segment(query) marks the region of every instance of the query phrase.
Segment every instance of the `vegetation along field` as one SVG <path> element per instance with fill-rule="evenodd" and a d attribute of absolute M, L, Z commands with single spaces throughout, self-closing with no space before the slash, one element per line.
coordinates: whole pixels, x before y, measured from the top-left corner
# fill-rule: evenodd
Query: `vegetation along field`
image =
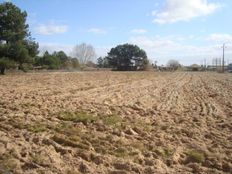
<path fill-rule="evenodd" d="M 0 173 L 67 173 L 71 174 L 82 173 L 107 173 L 114 174 L 145 173 L 149 174 L 158 173 L 232 173 L 232 167 L 232 78 L 231 74 L 221 74 L 201 72 L 197 73 L 189 72 L 160 73 L 150 72 L 82 72 L 58 73 L 34 73 L 0 76 Z"/>

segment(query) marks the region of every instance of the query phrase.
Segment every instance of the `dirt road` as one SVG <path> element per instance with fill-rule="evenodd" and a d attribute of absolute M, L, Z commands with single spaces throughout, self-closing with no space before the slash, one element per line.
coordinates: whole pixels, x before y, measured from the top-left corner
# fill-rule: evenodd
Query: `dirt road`
<path fill-rule="evenodd" d="M 144 173 L 150 174 L 157 173 L 232 173 L 232 74 L 177 72 L 171 73 L 137 72 L 83 72 L 78 73 L 44 73 L 0 76 L 0 173 L 8 172 L 17 173 L 107 173 L 115 174 Z"/>

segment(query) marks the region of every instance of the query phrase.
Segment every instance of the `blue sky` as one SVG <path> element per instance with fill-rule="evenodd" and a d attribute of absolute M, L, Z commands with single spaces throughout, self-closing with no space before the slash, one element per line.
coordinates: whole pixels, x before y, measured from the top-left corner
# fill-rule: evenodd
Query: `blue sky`
<path fill-rule="evenodd" d="M 23 10 L 27 11 L 28 15 L 27 21 L 29 25 L 32 35 L 40 45 L 41 53 L 45 50 L 53 51 L 56 50 L 64 50 L 67 54 L 71 55 L 74 46 L 83 42 L 94 46 L 98 56 L 102 56 L 106 55 L 110 48 L 119 44 L 128 43 L 136 44 L 145 50 L 152 61 L 158 61 L 158 64 L 164 64 L 170 59 L 177 59 L 183 64 L 201 63 L 205 58 L 209 63 L 212 58 L 221 57 L 222 53 L 221 45 L 227 42 L 226 57 L 226 61 L 232 61 L 232 23 L 230 22 L 232 14 L 232 0 L 100 0 L 96 1 L 92 0 L 38 0 L 10 0 Z"/>

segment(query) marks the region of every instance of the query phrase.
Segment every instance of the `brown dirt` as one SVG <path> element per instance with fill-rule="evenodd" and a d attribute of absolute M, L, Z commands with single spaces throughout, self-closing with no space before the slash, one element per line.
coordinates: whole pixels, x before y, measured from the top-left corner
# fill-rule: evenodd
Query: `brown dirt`
<path fill-rule="evenodd" d="M 0 173 L 62 173 L 72 174 L 83 173 L 107 173 L 114 174 L 145 173 L 149 174 L 160 173 L 232 173 L 232 74 L 178 72 L 174 73 L 134 72 L 123 73 L 119 72 L 84 72 L 82 73 L 43 73 L 0 76 Z"/>

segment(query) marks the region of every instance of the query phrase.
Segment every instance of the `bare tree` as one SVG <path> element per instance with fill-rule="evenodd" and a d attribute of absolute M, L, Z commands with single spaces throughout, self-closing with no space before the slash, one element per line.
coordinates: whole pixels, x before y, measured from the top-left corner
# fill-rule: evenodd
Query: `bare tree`
<path fill-rule="evenodd" d="M 85 43 L 81 43 L 83 44 L 76 45 L 73 50 L 73 56 L 77 58 L 78 59 L 80 64 L 83 65 L 85 65 L 87 62 L 92 60 L 96 55 L 94 47 L 92 45 L 88 45 Z"/>
<path fill-rule="evenodd" d="M 171 69 L 169 70 L 176 70 L 181 66 L 179 62 L 176 60 L 169 60 L 167 63 L 167 67 Z"/>

